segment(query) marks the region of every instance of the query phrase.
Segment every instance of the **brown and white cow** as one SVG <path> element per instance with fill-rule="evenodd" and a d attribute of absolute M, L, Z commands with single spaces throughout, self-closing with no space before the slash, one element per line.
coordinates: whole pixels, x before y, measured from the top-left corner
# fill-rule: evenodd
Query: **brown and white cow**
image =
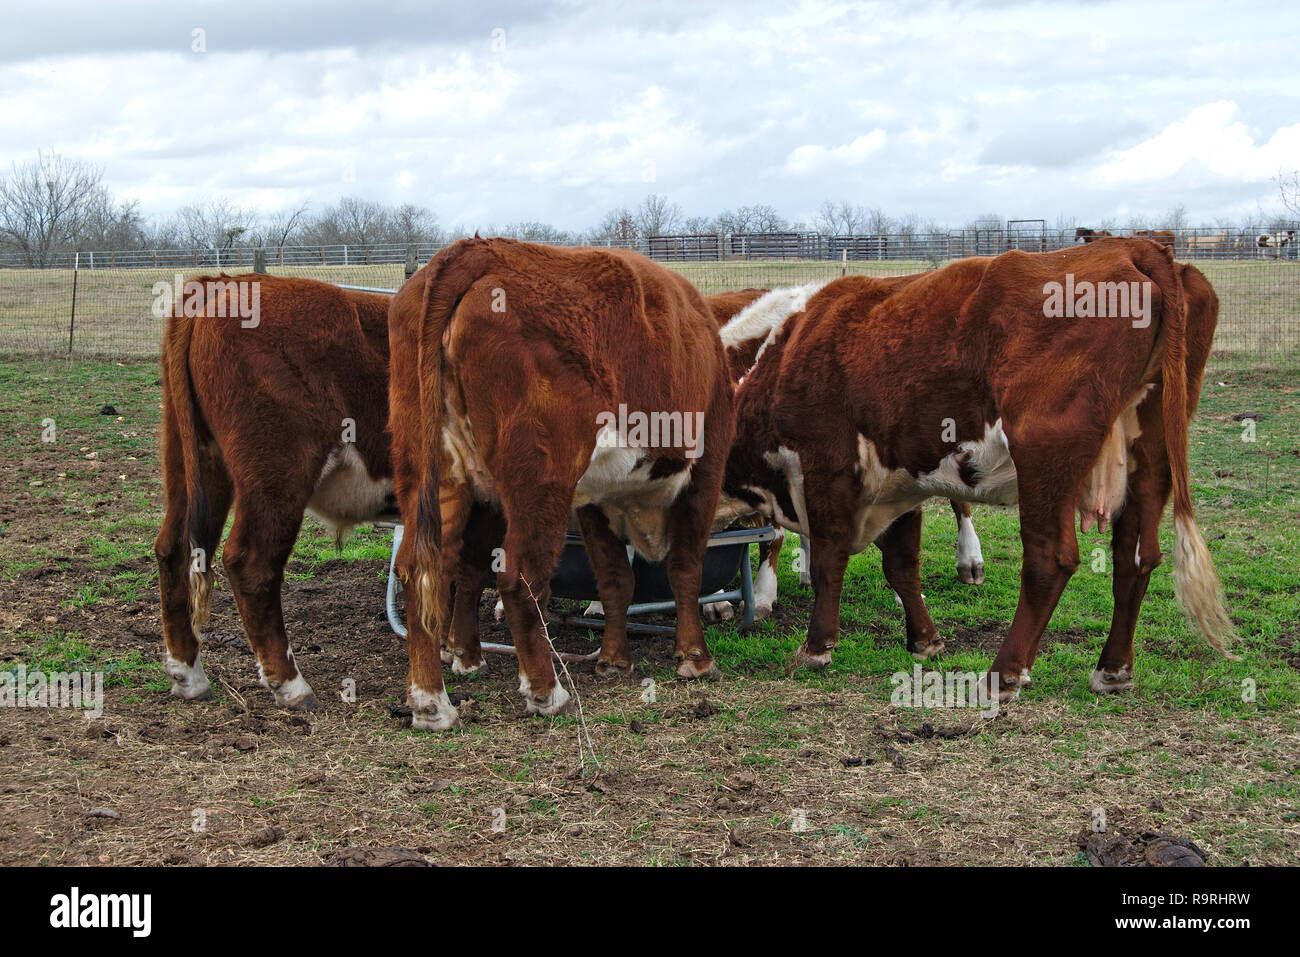
<path fill-rule="evenodd" d="M 575 507 L 607 617 L 598 668 L 619 673 L 631 668 L 625 619 L 634 584 L 623 541 L 653 560 L 666 559 L 676 606 L 676 672 L 687 679 L 716 672 L 701 626 L 698 599 L 703 554 L 714 517 L 732 429 L 731 389 L 717 330 L 700 294 L 683 277 L 633 253 L 615 250 L 564 249 L 506 240 L 464 239 L 440 252 L 398 292 L 390 308 L 390 417 L 397 495 L 406 531 L 396 562 L 406 598 L 410 671 L 407 690 L 415 728 L 443 729 L 458 719 L 444 689 L 440 655 L 461 563 L 479 568 L 484 553 L 501 546 L 497 584 L 519 659 L 521 693 L 530 712 L 554 715 L 568 704 L 569 695 L 556 681 L 542 615 L 570 516 Z M 646 441 L 625 427 L 634 414 L 680 424 L 677 441 Z M 461 616 L 459 594 L 451 615 Z"/>
<path fill-rule="evenodd" d="M 733 381 L 738 385 L 752 369 L 765 344 L 775 330 L 782 328 L 796 312 L 802 311 L 810 298 L 831 281 L 823 280 L 797 286 L 765 290 L 753 289 L 719 294 L 705 298 L 718 324 Z M 958 525 L 957 566 L 959 580 L 966 584 L 981 584 L 984 579 L 984 563 L 981 545 L 972 520 L 969 502 L 953 500 L 951 504 Z M 776 569 L 784 538 L 778 529 L 777 539 L 760 544 L 760 570 L 755 582 L 757 613 L 769 614 L 776 597 Z M 805 565 L 800 577 L 805 585 L 811 583 Z"/>
<path fill-rule="evenodd" d="M 1158 521 L 1172 489 L 1176 535 L 1175 586 L 1180 605 L 1221 651 L 1232 634 L 1216 573 L 1194 517 L 1188 483 L 1187 432 L 1217 319 L 1217 298 L 1198 270 L 1173 263 L 1171 250 L 1143 240 L 1110 239 L 1051 253 L 1009 252 L 991 260 L 965 260 L 909 280 L 850 277 L 828 284 L 771 340 L 737 395 L 737 432 L 727 471 L 725 493 L 748 501 L 787 528 L 811 532 L 815 608 L 798 663 L 823 667 L 838 641 L 840 592 L 848 556 L 875 541 L 883 543 L 886 576 L 904 604 L 909 651 L 926 658 L 943 645 L 919 595 L 919 503 L 934 495 L 1002 505 L 1019 504 L 1023 557 L 1020 600 L 1010 630 L 989 671 L 1000 698 L 1015 694 L 1027 681 L 1048 620 L 1079 559 L 1074 519 L 1114 521 L 1114 611 L 1111 632 L 1090 685 L 1098 692 L 1132 687 L 1133 629 L 1150 574 L 1159 562 Z M 1094 298 L 1086 311 L 1081 297 L 1062 312 L 1058 294 L 1065 288 Z M 1121 309 L 1120 289 L 1137 298 Z"/>
<path fill-rule="evenodd" d="M 285 631 L 280 599 L 284 570 L 307 510 L 335 528 L 338 535 L 352 525 L 396 515 L 387 432 L 388 297 L 349 291 L 311 280 L 247 274 L 199 277 L 187 283 L 168 320 L 162 346 L 164 522 L 156 540 L 166 657 L 165 666 L 174 694 L 187 699 L 206 697 L 211 687 L 200 661 L 198 634 L 207 619 L 214 572 L 212 564 L 231 504 L 236 514 L 222 553 L 224 568 L 264 684 L 282 707 L 314 707 L 314 694 L 298 668 Z M 240 309 L 255 302 L 257 315 L 246 319 Z"/>

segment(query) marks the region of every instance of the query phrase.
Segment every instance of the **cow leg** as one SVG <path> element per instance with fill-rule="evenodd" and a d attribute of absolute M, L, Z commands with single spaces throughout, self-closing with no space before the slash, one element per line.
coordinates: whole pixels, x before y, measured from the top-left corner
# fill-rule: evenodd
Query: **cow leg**
<path fill-rule="evenodd" d="M 703 561 L 717 504 L 717 484 L 708 482 L 703 472 L 720 469 L 720 459 L 707 463 L 702 459 L 692 469 L 692 480 L 669 509 L 669 548 L 666 560 L 669 581 L 674 596 L 676 616 L 674 658 L 678 661 L 676 672 L 679 677 L 689 679 L 714 677 L 718 670 L 704 637 L 699 604 Z M 711 484 L 713 489 L 711 494 L 706 490 Z"/>
<path fill-rule="evenodd" d="M 988 679 L 990 686 L 996 688 L 998 700 L 1008 700 L 1016 696 L 1020 688 L 1029 683 L 1029 673 L 1042 637 L 1061 594 L 1080 562 L 1074 520 L 1076 501 L 1073 492 L 1079 482 L 1064 485 L 1072 493 L 1062 494 L 1058 485 L 1036 486 L 1032 492 L 1022 492 L 1020 508 L 1021 535 L 1023 550 L 1020 596 L 1011 627 L 990 668 Z M 1034 474 L 1026 466 L 1020 474 Z"/>
<path fill-rule="evenodd" d="M 442 645 L 446 652 L 444 660 L 456 674 L 471 674 L 480 670 L 485 664 L 480 644 L 478 610 L 482 592 L 493 578 L 493 551 L 501 546 L 504 535 L 504 523 L 499 511 L 476 502 L 469 511 L 467 521 L 462 524 L 463 529 L 460 556 L 451 591 L 452 612 L 446 633 L 442 637 Z"/>
<path fill-rule="evenodd" d="M 223 551 L 223 565 L 252 649 L 256 655 L 262 684 L 273 692 L 276 705 L 289 708 L 315 708 L 317 704 L 314 693 L 299 671 L 286 635 L 282 614 L 281 593 L 285 566 L 292 552 L 306 505 L 305 497 L 288 486 L 242 490 L 236 505 L 236 516 Z"/>
<path fill-rule="evenodd" d="M 826 667 L 831 661 L 831 653 L 838 643 L 840 599 L 844 576 L 852 549 L 850 522 L 844 518 L 853 514 L 857 488 L 851 473 L 845 472 L 826 482 L 815 475 L 805 475 L 805 494 L 810 536 L 817 543 L 810 557 L 814 600 L 810 624 L 805 640 L 796 653 L 795 665 L 816 668 Z"/>
<path fill-rule="evenodd" d="M 784 541 L 784 532 L 778 531 L 776 538 L 769 542 L 759 542 L 759 567 L 754 583 L 755 620 L 769 616 L 772 612 L 778 596 L 778 574 L 780 558 Z"/>
<path fill-rule="evenodd" d="M 158 563 L 163 632 L 166 649 L 163 668 L 171 681 L 171 693 L 186 700 L 200 699 L 211 695 L 211 685 L 201 665 L 198 634 L 208 618 L 210 595 L 215 574 L 213 564 L 232 498 L 231 483 L 223 465 L 204 456 L 200 481 L 204 490 L 206 516 L 197 541 L 192 541 L 187 526 L 188 500 L 183 482 L 169 486 L 163 524 L 155 543 L 155 553 Z M 169 446 L 168 474 L 181 476 L 180 446 L 178 442 Z M 174 448 L 176 461 L 170 460 Z"/>
<path fill-rule="evenodd" d="M 577 510 L 578 521 L 589 560 L 595 575 L 605 625 L 601 649 L 595 666 L 597 675 L 608 677 L 631 673 L 632 666 L 627 634 L 627 613 L 635 588 L 635 579 L 624 544 L 611 530 L 607 517 L 598 506 L 588 505 Z"/>
<path fill-rule="evenodd" d="M 1099 693 L 1130 690 L 1133 685 L 1133 640 L 1136 625 L 1151 573 L 1162 561 L 1158 538 L 1159 524 L 1172 486 L 1160 417 L 1160 402 L 1149 400 L 1139 408 L 1141 434 L 1132 450 L 1135 468 L 1129 477 L 1127 497 L 1123 510 L 1116 517 L 1112 538 L 1114 611 L 1109 635 L 1089 684 L 1092 691 Z"/>
<path fill-rule="evenodd" d="M 920 560 L 922 525 L 922 509 L 918 507 L 899 517 L 875 540 L 882 553 L 882 568 L 886 579 L 901 601 L 904 609 L 908 651 L 919 660 L 925 660 L 936 656 L 942 652 L 944 644 L 928 612 L 921 593 L 920 572 Z"/>
<path fill-rule="evenodd" d="M 969 503 L 952 500 L 951 505 L 958 524 L 957 555 L 957 568 L 959 580 L 965 584 L 978 585 L 984 582 L 984 561 L 980 542 L 971 518 L 971 507 Z"/>
<path fill-rule="evenodd" d="M 565 711 L 571 696 L 557 681 L 544 619 L 544 615 L 550 596 L 549 584 L 564 544 L 572 498 L 572 487 L 550 483 L 530 486 L 520 492 L 507 488 L 501 492 L 506 525 L 504 567 L 497 578 L 505 619 L 514 639 L 519 665 L 520 690 L 529 713 L 552 715 Z M 519 464 L 519 474 L 544 475 L 544 467 L 529 469 L 526 464 Z"/>

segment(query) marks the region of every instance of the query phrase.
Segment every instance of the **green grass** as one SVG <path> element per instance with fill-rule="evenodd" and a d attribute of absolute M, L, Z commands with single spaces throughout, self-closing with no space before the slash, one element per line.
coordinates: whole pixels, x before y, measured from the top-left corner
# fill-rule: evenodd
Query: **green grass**
<path fill-rule="evenodd" d="M 163 672 L 161 664 L 137 651 L 116 655 L 111 655 L 85 641 L 78 635 L 74 633 L 43 636 L 32 634 L 20 634 L 16 637 L 26 646 L 19 660 L 4 663 L 0 671 L 16 672 L 20 664 L 26 665 L 28 672 L 39 671 L 46 673 L 103 672 L 105 687 L 141 688 L 153 691 L 168 691 L 170 685 Z"/>
<path fill-rule="evenodd" d="M 1137 630 L 1138 689 L 1132 694 L 1098 699 L 1085 684 L 1107 634 L 1112 604 L 1108 539 L 1095 532 L 1079 537 L 1084 564 L 1069 584 L 1054 615 L 1035 668 L 1033 695 L 1060 699 L 1076 711 L 1096 716 L 1159 704 L 1172 708 L 1205 708 L 1242 721 L 1263 710 L 1289 716 L 1300 702 L 1300 674 L 1286 662 L 1300 654 L 1300 387 L 1294 367 L 1268 371 L 1219 362 L 1206 375 L 1200 410 L 1192 426 L 1190 447 L 1195 505 L 1240 632 L 1240 662 L 1221 658 L 1190 628 L 1174 605 L 1170 573 L 1171 523 L 1161 529 L 1166 562 L 1154 573 Z M 152 538 L 161 519 L 157 442 L 159 389 L 155 364 L 26 360 L 0 361 L 0 453 L 8 497 L 25 496 L 49 510 L 51 528 L 75 529 L 75 537 L 17 546 L 12 535 L 0 536 L 0 578 L 9 580 L 47 563 L 63 570 L 89 565 L 101 575 L 63 593 L 68 607 L 92 608 L 136 602 L 157 589 L 151 560 L 135 567 L 128 563 L 152 556 Z M 954 651 L 932 666 L 961 672 L 987 668 L 995 642 L 1008 628 L 1017 601 L 1020 549 L 1015 512 L 977 506 L 974 513 L 986 560 L 986 584 L 976 588 L 960 585 L 953 572 L 956 526 L 945 503 L 933 503 L 926 511 L 922 559 L 922 588 L 941 634 L 983 628 L 992 636 L 985 646 Z M 914 666 L 903 645 L 901 612 L 880 572 L 875 549 L 852 558 L 842 604 L 843 635 L 832 666 L 821 673 L 797 672 L 793 681 L 831 692 L 862 684 L 888 701 L 891 674 Z M 781 565 L 781 597 L 796 609 L 787 628 L 763 621 L 754 634 L 743 635 L 727 624 L 710 627 L 708 640 L 725 675 L 785 681 L 787 665 L 806 628 L 811 591 L 799 585 L 787 554 Z M 291 560 L 290 574 L 310 578 L 328 561 L 388 558 L 389 532 L 360 528 L 339 552 L 327 530 L 308 519 Z M 658 711 L 648 708 L 625 715 L 589 715 L 599 721 L 657 723 Z M 1260 416 L 1253 443 L 1242 441 L 1243 425 L 1233 417 L 1247 412 Z M 57 442 L 41 442 L 41 419 L 56 419 Z M 649 672 L 662 684 L 673 680 L 670 666 Z M 1104 571 L 1091 569 L 1092 550 L 1102 549 Z M 791 747 L 791 736 L 775 735 L 770 749 Z M 98 414 L 104 403 L 115 405 L 120 417 Z M 1242 700 L 1247 681 L 1254 684 L 1255 701 Z M 427 735 L 431 749 L 453 739 Z M 769 716 L 750 712 L 744 720 L 761 724 Z"/>

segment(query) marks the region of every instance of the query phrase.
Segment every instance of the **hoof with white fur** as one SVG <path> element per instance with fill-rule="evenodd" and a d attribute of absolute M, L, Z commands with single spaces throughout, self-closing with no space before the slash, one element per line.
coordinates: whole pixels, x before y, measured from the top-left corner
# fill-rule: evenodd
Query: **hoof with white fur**
<path fill-rule="evenodd" d="M 583 612 L 582 617 L 604 617 L 604 613 L 603 604 L 599 601 L 593 601 L 587 606 Z"/>
<path fill-rule="evenodd" d="M 736 616 L 735 607 L 727 600 L 722 602 L 714 602 L 703 606 L 703 617 L 710 622 L 733 620 Z"/>
<path fill-rule="evenodd" d="M 501 622 L 504 617 L 504 605 L 502 600 L 498 599 L 494 607 L 494 620 L 497 622 Z"/>
<path fill-rule="evenodd" d="M 1101 694 L 1128 691 L 1134 687 L 1134 679 L 1131 667 L 1126 666 L 1116 671 L 1097 669 L 1092 672 L 1089 683 L 1090 689 L 1095 693 Z"/>
<path fill-rule="evenodd" d="M 457 709 L 452 705 L 444 687 L 435 693 L 427 692 L 413 685 L 408 690 L 408 703 L 411 708 L 411 725 L 414 730 L 442 731 L 461 726 Z"/>
<path fill-rule="evenodd" d="M 193 667 L 175 658 L 168 653 L 164 660 L 164 669 L 171 682 L 171 694 L 186 700 L 197 700 L 209 697 L 212 692 L 210 682 L 202 667 L 200 657 L 196 656 Z"/>
<path fill-rule="evenodd" d="M 545 716 L 553 716 L 567 711 L 571 704 L 571 696 L 558 682 L 546 693 L 534 693 L 526 676 L 521 671 L 519 691 L 525 700 L 526 711 L 530 714 L 537 714 Z"/>
<path fill-rule="evenodd" d="M 300 710 L 316 710 L 319 706 L 315 694 L 300 672 L 287 682 L 275 683 L 268 683 L 268 687 L 272 690 L 276 705 L 281 708 Z"/>
<path fill-rule="evenodd" d="M 985 579 L 984 568 L 983 562 L 973 562 L 965 564 L 958 564 L 957 569 L 959 580 L 961 583 L 969 585 L 978 585 L 983 583 Z"/>
<path fill-rule="evenodd" d="M 458 652 L 452 654 L 451 667 L 452 673 L 458 675 L 474 675 L 486 671 L 486 662 L 481 653 L 477 662 L 470 659 L 462 653 Z"/>

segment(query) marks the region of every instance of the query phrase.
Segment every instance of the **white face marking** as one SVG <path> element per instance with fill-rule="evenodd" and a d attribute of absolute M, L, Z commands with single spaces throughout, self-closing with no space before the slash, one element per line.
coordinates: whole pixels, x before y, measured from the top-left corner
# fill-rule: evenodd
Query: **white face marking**
<path fill-rule="evenodd" d="M 685 468 L 671 475 L 656 479 L 649 477 L 655 462 L 641 449 L 618 444 L 622 441 L 615 428 L 606 424 L 598 430 L 590 464 L 575 488 L 574 508 L 593 504 L 601 507 L 614 534 L 631 542 L 635 550 L 651 560 L 662 560 L 668 550 L 667 511 L 689 482 L 695 459 L 685 458 Z"/>
<path fill-rule="evenodd" d="M 307 507 L 308 511 L 327 524 L 339 528 L 373 520 L 390 508 L 393 484 L 390 479 L 376 480 L 371 477 L 353 444 L 345 443 L 334 449 L 323 467 Z"/>
<path fill-rule="evenodd" d="M 408 689 L 408 703 L 412 710 L 412 727 L 416 729 L 441 731 L 455 726 L 458 722 L 458 712 L 451 703 L 444 687 L 435 692 L 427 692 L 413 684 Z"/>
<path fill-rule="evenodd" d="M 196 655 L 195 664 L 191 666 L 175 658 L 167 651 L 164 661 L 164 669 L 171 681 L 171 693 L 189 701 L 207 695 L 211 689 L 210 683 L 201 665 L 201 657 Z"/>

